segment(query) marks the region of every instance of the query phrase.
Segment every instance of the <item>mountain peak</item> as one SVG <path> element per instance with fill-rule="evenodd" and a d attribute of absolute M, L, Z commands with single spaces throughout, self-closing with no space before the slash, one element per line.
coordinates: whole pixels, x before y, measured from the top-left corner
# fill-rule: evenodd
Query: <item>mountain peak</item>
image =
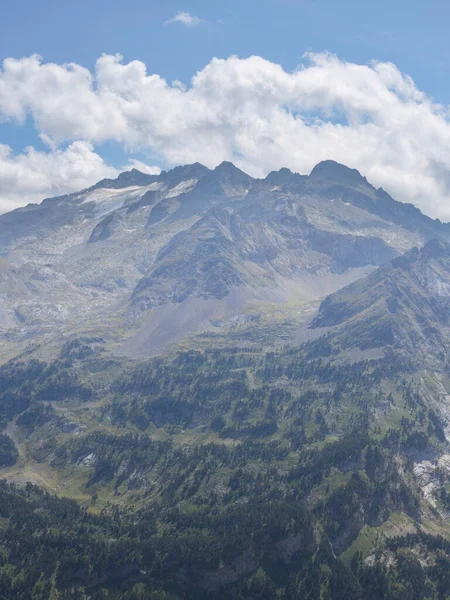
<path fill-rule="evenodd" d="M 428 263 L 431 260 L 450 259 L 450 245 L 447 241 L 440 239 L 431 239 L 421 248 L 414 247 L 402 255 L 395 258 L 392 262 L 393 268 L 410 269 L 419 263 L 423 265 Z"/>
<path fill-rule="evenodd" d="M 125 171 L 119 174 L 117 178 L 113 179 L 103 179 L 89 189 L 89 191 L 100 188 L 119 189 L 135 185 L 138 186 L 143 186 L 151 184 L 159 179 L 160 175 L 144 173 L 134 168 L 129 171 Z"/>
<path fill-rule="evenodd" d="M 234 196 L 245 196 L 253 181 L 252 178 L 229 161 L 224 161 L 213 170 L 208 172 L 207 174 L 199 183 L 198 189 L 202 191 L 217 195 Z"/>
<path fill-rule="evenodd" d="M 175 167 L 168 171 L 163 171 L 160 176 L 167 179 L 184 178 L 192 178 L 199 179 L 205 175 L 210 172 L 210 169 L 198 162 L 194 163 Z"/>
<path fill-rule="evenodd" d="M 242 170 L 235 166 L 232 162 L 228 161 L 222 161 L 219 165 L 215 167 L 214 172 L 237 172 L 244 173 Z"/>
<path fill-rule="evenodd" d="M 358 170 L 350 168 L 333 160 L 326 160 L 317 164 L 312 170 L 309 176 L 309 180 L 315 183 L 327 183 L 334 182 L 352 184 L 367 184 L 366 178 L 361 175 Z"/>
<path fill-rule="evenodd" d="M 307 180 L 307 176 L 292 172 L 289 168 L 284 167 L 277 171 L 271 171 L 267 176 L 264 181 L 268 184 L 272 186 L 280 186 L 287 185 L 296 186 L 303 183 Z"/>
<path fill-rule="evenodd" d="M 441 239 L 432 239 L 427 242 L 423 247 L 421 251 L 424 258 L 436 258 L 446 254 L 446 255 L 450 255 L 450 245 L 448 242 Z"/>

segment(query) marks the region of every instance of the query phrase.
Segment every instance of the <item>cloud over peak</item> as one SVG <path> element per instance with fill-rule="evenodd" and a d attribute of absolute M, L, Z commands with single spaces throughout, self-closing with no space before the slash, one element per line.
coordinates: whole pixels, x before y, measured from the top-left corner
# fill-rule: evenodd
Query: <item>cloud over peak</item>
<path fill-rule="evenodd" d="M 189 12 L 179 11 L 175 16 L 169 19 L 165 22 L 166 24 L 179 23 L 187 27 L 194 27 L 200 24 L 201 20 L 199 17 L 191 15 Z"/>
<path fill-rule="evenodd" d="M 93 145 L 89 142 L 83 141 L 75 141 L 64 148 L 39 151 L 32 147 L 26 148 L 22 154 L 14 154 L 9 146 L 0 144 L 0 213 L 9 211 L 31 202 L 40 202 L 43 198 L 61 195 L 84 189 L 104 178 L 116 178 L 120 172 L 134 168 L 149 174 L 158 174 L 161 170 L 134 159 L 120 169 L 116 169 L 107 164 L 99 154 L 95 152 Z"/>
<path fill-rule="evenodd" d="M 128 150 L 150 152 L 167 167 L 198 161 L 212 168 L 224 160 L 232 161 L 251 175 L 262 176 L 272 170 L 285 167 L 306 174 L 321 160 L 333 159 L 360 170 L 374 185 L 381 186 L 399 200 L 413 202 L 428 214 L 450 220 L 450 107 L 437 104 L 391 63 L 354 64 L 344 61 L 332 54 L 308 54 L 299 68 L 291 72 L 261 57 L 214 59 L 194 76 L 189 85 L 171 84 L 158 74 L 148 74 L 144 63 L 137 61 L 125 63 L 120 55 L 104 55 L 98 59 L 93 73 L 80 65 L 46 63 L 38 56 L 5 60 L 0 71 L 0 119 L 21 123 L 27 116 L 32 118 L 39 135 L 49 143 L 51 159 L 57 161 L 76 143 L 87 144 L 83 156 L 95 166 L 101 179 L 109 168 L 95 151 L 95 146 L 110 140 L 121 143 Z M 10 174 L 13 165 L 32 163 L 30 156 L 14 157 L 4 151 L 0 157 L 0 182 L 5 167 Z M 54 168 L 51 190 L 56 190 L 63 180 Z"/>
<path fill-rule="evenodd" d="M 15 155 L 8 146 L 0 144 L 0 212 L 12 210 L 18 206 L 32 202 L 37 202 L 46 197 L 69 193 L 86 187 L 105 177 L 117 177 L 118 171 L 106 164 L 103 160 L 94 150 L 91 143 L 84 141 L 77 141 L 72 143 L 66 149 L 58 149 L 47 152 L 37 150 L 32 147 L 27 148 L 22 154 Z"/>

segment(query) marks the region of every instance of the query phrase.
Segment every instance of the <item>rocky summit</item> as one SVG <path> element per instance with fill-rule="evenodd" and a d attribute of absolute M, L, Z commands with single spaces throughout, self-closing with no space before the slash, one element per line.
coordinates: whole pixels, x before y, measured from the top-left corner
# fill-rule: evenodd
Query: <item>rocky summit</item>
<path fill-rule="evenodd" d="M 102 332 L 120 355 L 148 356 L 197 333 L 223 334 L 238 321 L 267 319 L 267 314 L 276 313 L 292 326 L 281 338 L 296 336 L 293 330 L 324 297 L 413 247 L 419 247 L 432 238 L 450 239 L 450 227 L 423 215 L 417 208 L 394 201 L 385 191 L 374 189 L 358 171 L 327 160 L 316 166 L 308 177 L 284 169 L 271 173 L 264 179 L 253 179 L 230 163 L 223 163 L 212 171 L 197 163 L 152 176 L 133 170 L 72 195 L 48 199 L 0 216 L 1 272 L 0 331 L 6 358 L 34 343 L 86 333 Z M 266 334 L 272 343 L 277 337 L 266 328 Z"/>

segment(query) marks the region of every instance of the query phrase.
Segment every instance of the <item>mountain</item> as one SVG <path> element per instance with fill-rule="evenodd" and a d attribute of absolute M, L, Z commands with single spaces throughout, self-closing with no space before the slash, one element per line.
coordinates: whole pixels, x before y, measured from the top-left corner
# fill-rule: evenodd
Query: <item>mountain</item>
<path fill-rule="evenodd" d="M 298 323 L 298 314 L 306 307 L 314 308 L 325 296 L 407 250 L 434 238 L 449 239 L 450 226 L 430 219 L 411 206 L 396 202 L 381 190 L 376 190 L 356 171 L 328 160 L 316 166 L 308 177 L 284 169 L 271 173 L 264 179 L 253 179 L 227 161 L 212 170 L 197 163 L 152 176 L 133 169 L 114 180 L 104 180 L 82 192 L 42 201 L 0 216 L 0 238 L 3 260 L 0 323 L 6 357 L 19 345 L 24 349 L 31 339 L 35 342 L 82 333 L 105 332 L 119 353 L 142 356 L 158 352 L 169 344 L 202 332 L 223 333 L 237 320 L 266 318 L 269 305 L 292 330 Z M 268 327 L 268 340 L 276 341 Z"/>
<path fill-rule="evenodd" d="M 195 163 L 153 176 L 133 170 L 74 194 L 42 201 L 0 216 L 0 335 L 0 597 L 9 599 L 164 600 L 267 600 L 447 600 L 450 583 L 450 411 L 449 346 L 450 250 L 449 227 L 375 188 L 358 172 L 330 160 L 318 164 L 308 176 L 282 169 L 256 180 L 226 161 L 213 170 Z"/>
<path fill-rule="evenodd" d="M 413 359 L 434 364 L 438 362 L 444 364 L 448 359 L 448 350 L 450 307 L 450 246 L 448 242 L 433 240 L 420 249 L 414 248 L 402 256 L 395 259 L 367 277 L 344 288 L 326 298 L 321 304 L 318 314 L 311 324 L 313 328 L 327 328 L 329 337 L 335 339 L 343 348 L 357 347 L 361 349 L 392 347 Z"/>

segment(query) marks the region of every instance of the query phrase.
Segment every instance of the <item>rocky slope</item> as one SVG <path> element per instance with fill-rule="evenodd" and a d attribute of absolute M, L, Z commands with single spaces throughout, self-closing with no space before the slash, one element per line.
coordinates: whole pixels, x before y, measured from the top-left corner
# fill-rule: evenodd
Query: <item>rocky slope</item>
<path fill-rule="evenodd" d="M 340 290 L 326 298 L 320 306 L 319 313 L 312 323 L 313 328 L 328 328 L 327 336 L 346 348 L 355 347 L 362 349 L 382 347 L 390 347 L 400 351 L 411 360 L 435 366 L 442 365 L 448 360 L 450 304 L 450 245 L 445 241 L 431 240 L 421 249 L 414 248 L 366 277 Z"/>
<path fill-rule="evenodd" d="M 159 175 L 148 175 L 135 170 L 120 175 L 116 180 L 104 180 L 89 189 L 67 196 L 49 199 L 0 216 L 1 279 L 0 325 L 6 356 L 29 341 L 54 340 L 60 333 L 101 332 L 109 336 L 119 353 L 148 355 L 190 334 L 210 330 L 214 321 L 258 316 L 278 306 L 288 311 L 288 320 L 306 303 L 315 302 L 414 246 L 421 246 L 430 238 L 449 239 L 450 227 L 423 215 L 414 207 L 396 202 L 382 190 L 376 190 L 358 172 L 328 160 L 315 167 L 308 178 L 283 169 L 260 180 L 253 179 L 229 163 L 223 163 L 212 171 L 198 164 L 179 167 Z"/>

